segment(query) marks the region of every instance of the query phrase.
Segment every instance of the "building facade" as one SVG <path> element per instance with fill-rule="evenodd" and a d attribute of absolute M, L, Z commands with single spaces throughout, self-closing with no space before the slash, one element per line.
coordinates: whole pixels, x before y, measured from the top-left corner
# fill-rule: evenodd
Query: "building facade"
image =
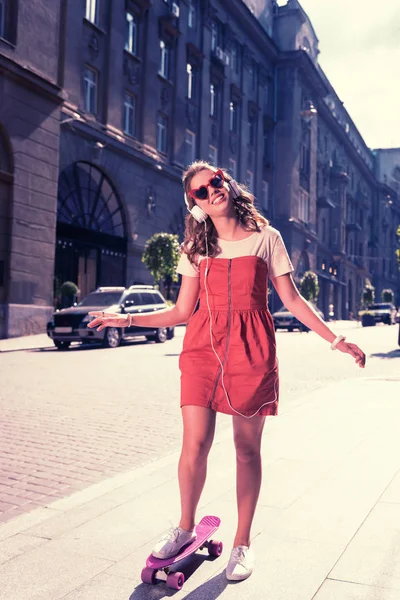
<path fill-rule="evenodd" d="M 318 273 L 321 287 L 319 303 L 325 314 L 345 318 L 356 311 L 366 276 L 379 287 L 395 286 L 394 260 L 388 255 L 377 272 L 383 229 L 378 227 L 375 216 L 385 214 L 378 199 L 392 195 L 391 211 L 397 210 L 397 192 L 377 174 L 377 157 L 368 149 L 318 63 L 318 40 L 309 19 L 296 0 L 278 8 L 274 0 L 233 1 L 163 0 L 81 0 L 77 5 L 67 0 L 31 2 L 29 12 L 24 2 L 0 0 L 4 17 L 0 19 L 0 336 L 11 336 L 44 330 L 61 282 L 75 280 L 83 296 L 98 285 L 149 283 L 153 280 L 140 260 L 146 240 L 154 233 L 167 230 L 182 237 L 186 212 L 182 195 L 181 176 L 185 166 L 198 157 L 224 167 L 256 194 L 258 207 L 282 233 L 294 264 L 297 283 L 308 268 Z M 279 299 L 272 296 L 272 308 L 279 308 Z"/>
<path fill-rule="evenodd" d="M 65 98 L 62 90 L 61 69 L 60 27 L 62 6 L 59 2 L 44 0 L 27 3 L 2 0 L 0 4 L 0 337 L 15 336 L 43 331 L 52 306 L 54 263 L 55 231 L 57 211 L 57 191 L 59 168 L 60 126 L 60 108 Z"/>

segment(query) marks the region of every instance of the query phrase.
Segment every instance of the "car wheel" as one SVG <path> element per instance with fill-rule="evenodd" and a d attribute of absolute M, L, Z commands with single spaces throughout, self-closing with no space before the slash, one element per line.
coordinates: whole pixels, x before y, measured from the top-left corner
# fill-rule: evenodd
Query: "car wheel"
<path fill-rule="evenodd" d="M 175 329 L 173 328 L 168 328 L 167 333 L 167 339 L 170 340 L 174 338 L 175 336 Z"/>
<path fill-rule="evenodd" d="M 114 327 L 109 327 L 107 328 L 106 328 L 103 342 L 103 346 L 107 348 L 115 348 L 119 346 L 121 341 L 121 337 L 119 329 Z"/>
<path fill-rule="evenodd" d="M 60 341 L 54 341 L 54 343 L 58 350 L 66 350 L 70 347 L 70 343 L 72 342 Z"/>
<path fill-rule="evenodd" d="M 161 328 L 157 329 L 156 334 L 151 336 L 147 336 L 147 340 L 151 341 L 155 341 L 157 343 L 164 343 L 167 339 L 167 328 Z"/>

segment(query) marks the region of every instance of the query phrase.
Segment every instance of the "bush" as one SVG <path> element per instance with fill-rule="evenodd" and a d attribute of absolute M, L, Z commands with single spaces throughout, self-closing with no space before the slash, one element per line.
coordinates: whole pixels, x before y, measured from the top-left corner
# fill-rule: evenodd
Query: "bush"
<path fill-rule="evenodd" d="M 65 281 L 60 287 L 60 294 L 61 296 L 65 296 L 71 298 L 73 298 L 78 295 L 79 290 L 77 285 L 74 283 L 70 281 Z"/>
<path fill-rule="evenodd" d="M 381 294 L 382 301 L 385 302 L 389 303 L 393 303 L 394 299 L 394 293 L 392 289 L 384 289 Z"/>
<path fill-rule="evenodd" d="M 364 307 L 374 303 L 375 295 L 375 288 L 372 284 L 370 280 L 366 277 L 364 288 L 362 292 L 362 304 Z"/>
<path fill-rule="evenodd" d="M 300 282 L 300 293 L 306 300 L 310 301 L 315 304 L 317 300 L 319 292 L 319 288 L 318 277 L 314 272 L 310 271 L 306 271 L 303 276 Z"/>

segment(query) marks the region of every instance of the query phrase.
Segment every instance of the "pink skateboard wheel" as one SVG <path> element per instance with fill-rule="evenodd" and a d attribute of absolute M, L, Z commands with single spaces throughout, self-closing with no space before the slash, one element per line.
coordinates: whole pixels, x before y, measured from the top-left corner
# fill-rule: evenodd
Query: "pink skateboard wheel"
<path fill-rule="evenodd" d="M 212 556 L 219 557 L 222 553 L 223 547 L 223 543 L 218 541 L 211 540 L 208 545 L 208 552 L 210 556 Z"/>
<path fill-rule="evenodd" d="M 179 572 L 173 572 L 175 573 L 170 573 L 167 578 L 167 582 L 166 583 L 168 588 L 173 589 L 180 590 L 183 586 L 185 579 L 183 573 Z"/>
<path fill-rule="evenodd" d="M 158 570 L 147 567 L 146 567 L 142 570 L 141 575 L 141 579 L 143 583 L 151 584 L 155 584 L 156 582 L 156 577 L 157 571 Z"/>

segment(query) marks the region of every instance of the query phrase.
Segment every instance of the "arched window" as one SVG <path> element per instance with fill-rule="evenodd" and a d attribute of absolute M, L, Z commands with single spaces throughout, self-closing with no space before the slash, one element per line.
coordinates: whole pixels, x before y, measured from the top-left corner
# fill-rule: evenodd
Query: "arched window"
<path fill-rule="evenodd" d="M 3 132 L 0 125 L 0 172 L 11 175 L 13 171 L 12 157 L 10 145 L 6 136 Z"/>
<path fill-rule="evenodd" d="M 58 199 L 58 221 L 76 227 L 123 238 L 126 237 L 126 225 L 120 200 L 110 179 L 97 166 L 82 161 L 75 163 L 63 171 L 59 178 Z"/>

